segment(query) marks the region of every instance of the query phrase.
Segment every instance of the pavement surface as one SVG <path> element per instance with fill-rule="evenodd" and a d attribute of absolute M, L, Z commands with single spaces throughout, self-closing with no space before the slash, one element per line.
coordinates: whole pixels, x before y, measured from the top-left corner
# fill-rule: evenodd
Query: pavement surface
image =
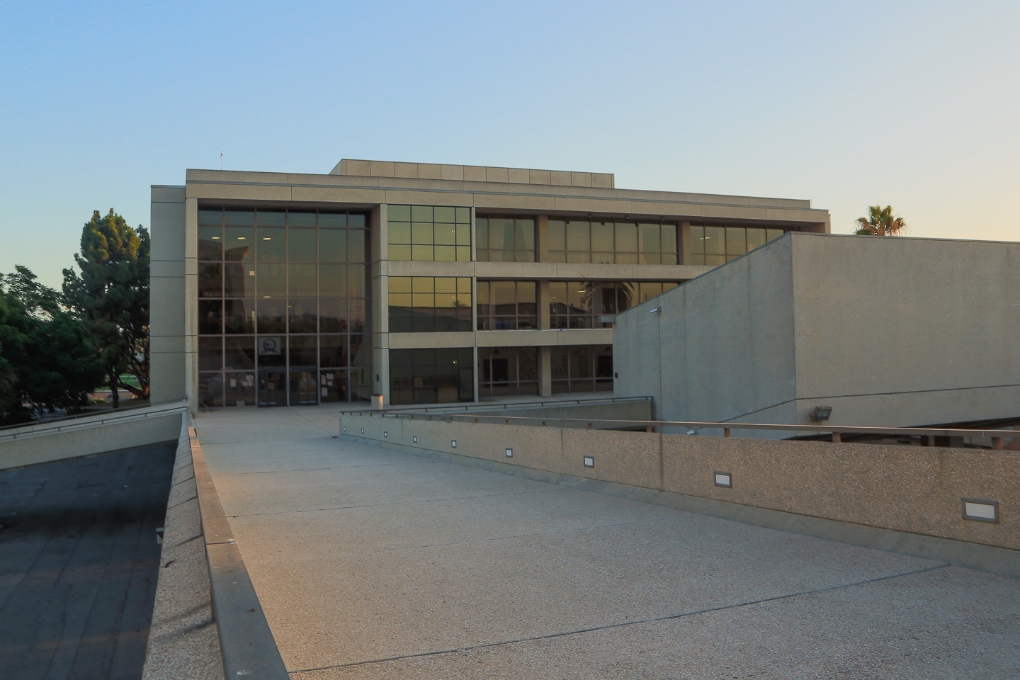
<path fill-rule="evenodd" d="M 291 677 L 306 680 L 374 678 L 1020 678 L 1020 581 L 936 562 L 787 533 L 417 457 L 338 439 L 335 407 L 228 409 L 198 416 L 198 434 L 237 542 Z"/>
<path fill-rule="evenodd" d="M 0 472 L 0 575 L 0 680 L 19 680 L 73 678 L 103 679 L 140 678 L 142 673 L 160 563 L 160 547 L 155 529 L 162 526 L 170 489 L 176 444 L 153 446 Z"/>

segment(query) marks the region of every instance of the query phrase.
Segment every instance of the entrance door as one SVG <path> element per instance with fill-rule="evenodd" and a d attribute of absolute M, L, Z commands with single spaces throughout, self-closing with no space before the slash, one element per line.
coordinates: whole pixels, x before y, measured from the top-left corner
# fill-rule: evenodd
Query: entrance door
<path fill-rule="evenodd" d="M 296 368 L 291 366 L 290 375 L 290 406 L 319 404 L 318 373 L 317 367 Z"/>
<path fill-rule="evenodd" d="M 258 373 L 259 377 L 258 390 L 258 406 L 287 406 L 286 396 L 286 372 L 282 369 L 260 369 Z"/>

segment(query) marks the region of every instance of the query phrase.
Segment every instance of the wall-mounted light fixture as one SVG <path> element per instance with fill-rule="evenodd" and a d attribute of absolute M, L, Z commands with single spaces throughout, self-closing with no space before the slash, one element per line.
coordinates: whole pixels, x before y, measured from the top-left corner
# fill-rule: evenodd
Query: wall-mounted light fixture
<path fill-rule="evenodd" d="M 388 438 L 388 431 L 384 431 L 384 438 Z"/>
<path fill-rule="evenodd" d="M 416 435 L 414 435 L 413 438 L 413 443 L 417 443 L 418 439 Z"/>
<path fill-rule="evenodd" d="M 346 432 L 346 426 L 342 426 L 342 431 L 345 432 Z"/>
<path fill-rule="evenodd" d="M 454 449 L 457 447 L 457 443 L 456 440 L 451 440 L 451 448 L 455 448 Z"/>
<path fill-rule="evenodd" d="M 362 427 L 361 430 L 361 434 L 365 434 L 365 428 Z"/>
<path fill-rule="evenodd" d="M 505 454 L 507 458 L 512 458 L 513 456 L 513 452 L 512 448 L 506 448 L 505 450 Z"/>
<path fill-rule="evenodd" d="M 998 508 L 998 502 L 989 500 L 970 498 L 961 498 L 963 519 L 968 520 L 996 523 L 999 521 Z"/>
<path fill-rule="evenodd" d="M 732 474 L 728 472 L 714 471 L 714 483 L 716 487 L 732 488 Z"/>
<path fill-rule="evenodd" d="M 595 464 L 595 461 L 593 456 L 584 455 L 583 458 L 583 463 L 584 467 L 589 468 L 594 468 Z"/>
<path fill-rule="evenodd" d="M 657 306 L 648 311 L 650 312 L 648 313 L 655 314 L 661 314 L 662 310 L 661 306 Z"/>
<path fill-rule="evenodd" d="M 830 406 L 817 406 L 810 412 L 810 419 L 814 422 L 823 422 L 828 420 L 831 416 L 833 408 Z"/>

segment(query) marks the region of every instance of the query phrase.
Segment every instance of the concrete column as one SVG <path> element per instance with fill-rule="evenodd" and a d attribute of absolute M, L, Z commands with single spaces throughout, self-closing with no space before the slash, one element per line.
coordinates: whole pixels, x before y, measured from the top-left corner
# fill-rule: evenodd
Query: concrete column
<path fill-rule="evenodd" d="M 198 202 L 197 198 L 187 198 L 185 209 L 185 348 L 186 390 L 190 411 L 193 416 L 197 413 L 199 404 L 198 359 L 198 280 L 197 272 L 198 242 L 197 228 Z"/>
<path fill-rule="evenodd" d="M 473 398 L 474 402 L 479 402 L 480 398 L 479 383 L 480 370 L 479 361 L 479 354 L 477 344 L 472 348 L 473 354 Z"/>
<path fill-rule="evenodd" d="M 370 376 L 373 395 L 382 394 L 384 405 L 390 405 L 389 383 L 388 316 L 388 282 L 387 259 L 388 252 L 387 205 L 382 203 L 371 212 L 371 237 L 370 258 L 372 297 L 371 305 L 372 327 L 372 363 Z"/>
<path fill-rule="evenodd" d="M 536 299 L 538 310 L 538 325 L 540 330 L 547 330 L 551 328 L 550 311 L 550 303 L 549 280 L 537 281 L 536 290 L 537 295 Z"/>
<path fill-rule="evenodd" d="M 544 397 L 548 397 L 552 395 L 551 377 L 551 347 L 547 346 L 539 347 L 538 355 L 539 385 L 540 396 Z"/>

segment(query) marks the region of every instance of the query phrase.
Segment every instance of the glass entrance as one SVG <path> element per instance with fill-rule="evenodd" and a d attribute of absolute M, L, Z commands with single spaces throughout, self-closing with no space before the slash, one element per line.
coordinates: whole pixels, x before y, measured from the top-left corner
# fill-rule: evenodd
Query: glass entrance
<path fill-rule="evenodd" d="M 287 406 L 286 381 L 286 373 L 281 369 L 260 369 L 258 372 L 259 377 L 258 388 L 258 406 Z"/>
<path fill-rule="evenodd" d="M 319 404 L 319 391 L 317 383 L 318 371 L 317 367 L 291 367 L 289 386 L 289 402 L 290 406 L 301 405 Z"/>

